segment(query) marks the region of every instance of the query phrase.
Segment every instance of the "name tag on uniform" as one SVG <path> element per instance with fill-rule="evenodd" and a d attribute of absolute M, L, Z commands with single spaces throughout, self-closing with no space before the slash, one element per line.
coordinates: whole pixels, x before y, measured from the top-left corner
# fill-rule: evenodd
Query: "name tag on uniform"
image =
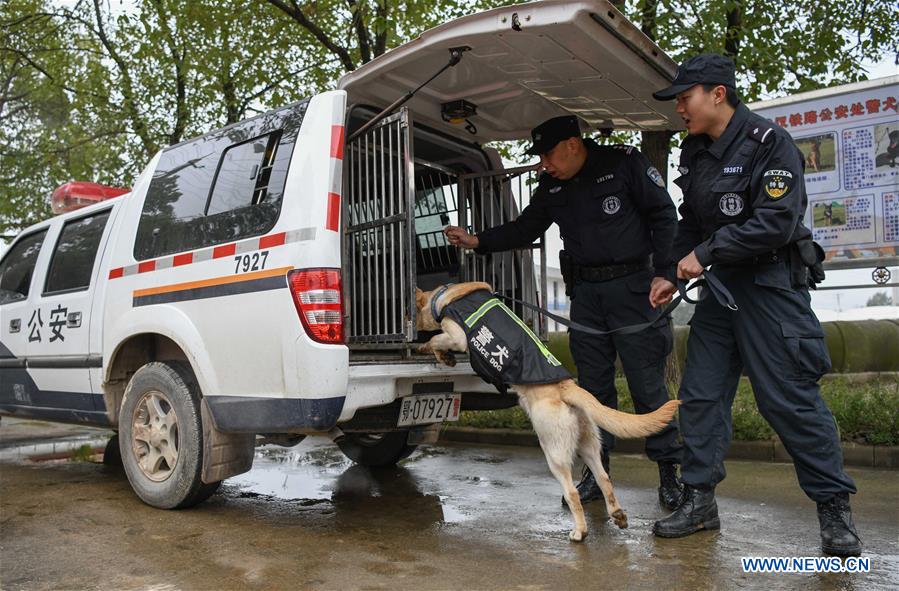
<path fill-rule="evenodd" d="M 613 179 L 614 178 L 614 174 L 607 174 L 596 178 L 596 183 L 601 183 L 609 181 Z"/>
<path fill-rule="evenodd" d="M 721 173 L 725 175 L 734 174 L 742 174 L 743 170 L 743 166 L 742 165 L 738 166 L 734 166 L 724 167 Z"/>

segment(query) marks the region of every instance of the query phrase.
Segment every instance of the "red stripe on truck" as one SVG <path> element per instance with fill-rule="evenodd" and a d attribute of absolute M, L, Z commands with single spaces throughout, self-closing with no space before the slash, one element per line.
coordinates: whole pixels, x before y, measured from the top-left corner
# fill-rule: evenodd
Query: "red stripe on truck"
<path fill-rule="evenodd" d="M 111 269 L 109 272 L 109 280 L 114 279 L 122 277 L 124 273 L 124 267 L 118 267 L 120 268 Z"/>
<path fill-rule="evenodd" d="M 340 125 L 333 125 L 331 128 L 331 144 L 330 157 L 342 160 L 343 158 L 344 142 L 344 126 Z"/>
<path fill-rule="evenodd" d="M 284 232 L 273 234 L 274 235 L 265 236 L 259 239 L 259 249 L 263 249 L 278 246 L 285 244 L 286 238 L 286 233 Z"/>
<path fill-rule="evenodd" d="M 156 267 L 156 260 L 149 260 L 151 261 L 146 261 L 139 263 L 138 268 L 138 273 L 142 273 L 154 271 Z"/>
<path fill-rule="evenodd" d="M 233 255 L 236 253 L 236 243 L 233 243 L 213 248 L 213 258 L 220 258 Z"/>
<path fill-rule="evenodd" d="M 340 195 L 335 193 L 328 193 L 328 207 L 326 225 L 326 229 L 337 232 L 339 228 L 340 204 Z"/>
<path fill-rule="evenodd" d="M 192 251 L 187 253 L 180 254 L 173 256 L 173 267 L 175 267 L 192 264 L 193 260 L 193 255 Z"/>

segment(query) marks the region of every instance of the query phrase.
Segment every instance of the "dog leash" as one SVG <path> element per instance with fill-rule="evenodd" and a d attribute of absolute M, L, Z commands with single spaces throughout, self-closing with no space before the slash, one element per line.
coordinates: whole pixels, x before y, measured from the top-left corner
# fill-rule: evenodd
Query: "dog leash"
<path fill-rule="evenodd" d="M 697 299 L 691 299 L 687 293 L 702 286 L 707 287 L 719 304 L 733 311 L 739 310 L 732 295 L 722 282 L 709 271 L 705 271 L 693 284 L 687 286 L 685 281 L 678 280 L 677 286 L 679 295 L 666 306 L 655 320 L 604 331 L 575 322 L 567 318 L 555 314 L 545 309 L 516 298 L 497 293 L 493 295 L 505 300 L 520 304 L 574 330 L 591 334 L 603 336 L 614 334 L 632 334 L 642 331 L 656 323 L 662 318 L 669 316 L 683 300 L 694 305 L 707 298 L 707 292 L 703 291 Z"/>

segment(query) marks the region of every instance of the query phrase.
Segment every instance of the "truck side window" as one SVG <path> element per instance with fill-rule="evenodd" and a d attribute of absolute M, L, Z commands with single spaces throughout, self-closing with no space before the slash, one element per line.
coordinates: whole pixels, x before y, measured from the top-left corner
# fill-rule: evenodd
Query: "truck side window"
<path fill-rule="evenodd" d="M 110 214 L 109 209 L 89 216 L 67 222 L 64 226 L 53 253 L 45 285 L 44 294 L 83 290 L 89 288 L 91 276 L 102 235 Z"/>
<path fill-rule="evenodd" d="M 46 229 L 21 239 L 13 245 L 0 262 L 0 305 L 20 300 L 27 298 L 36 261 L 47 232 Z"/>
<path fill-rule="evenodd" d="M 138 226 L 134 249 L 135 259 L 142 260 L 212 246 L 264 234 L 274 226 L 280 213 L 288 166 L 308 102 L 304 101 L 233 125 L 163 150 L 149 186 Z"/>
<path fill-rule="evenodd" d="M 260 203 L 264 201 L 268 195 L 268 187 L 277 150 L 280 132 L 275 132 L 228 148 L 222 155 L 205 214 L 212 215 Z"/>

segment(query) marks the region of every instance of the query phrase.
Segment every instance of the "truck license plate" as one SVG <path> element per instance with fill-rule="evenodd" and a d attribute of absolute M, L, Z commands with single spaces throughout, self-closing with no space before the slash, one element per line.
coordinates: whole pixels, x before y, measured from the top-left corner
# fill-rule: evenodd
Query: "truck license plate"
<path fill-rule="evenodd" d="M 446 421 L 458 421 L 461 402 L 461 394 L 457 393 L 416 395 L 402 398 L 397 426 L 405 426 L 434 423 Z"/>

